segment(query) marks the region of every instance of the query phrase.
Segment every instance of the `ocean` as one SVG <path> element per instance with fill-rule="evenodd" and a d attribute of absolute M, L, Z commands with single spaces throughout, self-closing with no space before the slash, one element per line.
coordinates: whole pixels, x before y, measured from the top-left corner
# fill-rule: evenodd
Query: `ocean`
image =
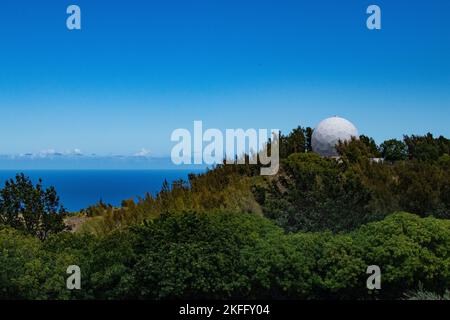
<path fill-rule="evenodd" d="M 14 178 L 16 174 L 22 172 L 36 183 L 41 177 L 44 187 L 54 186 L 60 198 L 61 202 L 67 211 L 78 211 L 89 206 L 97 203 L 101 200 L 106 203 L 116 206 L 120 206 L 122 200 L 133 198 L 144 197 L 146 193 L 156 194 L 160 190 L 165 178 L 169 183 L 175 180 L 182 179 L 187 180 L 189 173 L 201 173 L 203 170 L 27 170 L 23 171 L 11 170 L 0 170 L 0 186 L 3 187 L 4 183 L 7 179 Z"/>

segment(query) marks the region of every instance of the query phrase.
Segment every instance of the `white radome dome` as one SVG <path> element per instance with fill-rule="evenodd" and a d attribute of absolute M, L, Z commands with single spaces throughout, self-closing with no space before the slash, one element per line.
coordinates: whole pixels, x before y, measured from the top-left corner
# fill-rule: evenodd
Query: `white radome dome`
<path fill-rule="evenodd" d="M 313 151 L 324 157 L 330 157 L 339 156 L 335 148 L 339 141 L 348 141 L 353 137 L 358 138 L 359 136 L 357 128 L 349 121 L 343 118 L 335 116 L 324 120 L 319 123 L 314 130 L 312 136 L 312 147 Z"/>

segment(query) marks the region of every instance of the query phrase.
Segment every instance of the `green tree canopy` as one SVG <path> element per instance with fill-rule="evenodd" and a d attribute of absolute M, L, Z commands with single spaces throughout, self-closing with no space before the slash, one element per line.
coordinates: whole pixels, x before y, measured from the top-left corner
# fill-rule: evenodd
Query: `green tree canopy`
<path fill-rule="evenodd" d="M 384 141 L 380 146 L 382 156 L 385 160 L 390 161 L 394 161 L 405 160 L 408 158 L 408 154 L 407 145 L 402 141 L 395 139 L 392 139 Z"/>
<path fill-rule="evenodd" d="M 64 206 L 60 205 L 56 190 L 52 187 L 44 188 L 40 179 L 36 185 L 27 177 L 23 174 L 17 174 L 15 180 L 11 179 L 5 182 L 4 188 L 0 190 L 0 223 L 10 226 L 29 234 L 34 235 L 42 239 L 47 238 L 49 234 L 61 232 L 66 229 L 63 219 L 65 212 Z"/>

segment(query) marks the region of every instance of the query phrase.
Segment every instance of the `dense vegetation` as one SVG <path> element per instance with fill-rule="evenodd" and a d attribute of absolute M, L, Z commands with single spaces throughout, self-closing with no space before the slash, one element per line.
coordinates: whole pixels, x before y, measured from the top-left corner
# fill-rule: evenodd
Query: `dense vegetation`
<path fill-rule="evenodd" d="M 433 216 L 446 219 L 450 218 L 450 140 L 443 137 L 434 138 L 431 134 L 424 136 L 405 136 L 403 140 L 387 140 L 379 146 L 369 137 L 361 136 L 359 140 L 353 140 L 338 147 L 341 156 L 339 160 L 323 158 L 311 152 L 311 129 L 298 127 L 288 135 L 280 135 L 280 145 L 281 167 L 278 176 L 266 178 L 259 176 L 259 167 L 255 165 L 220 165 L 204 174 L 190 176 L 188 181 L 177 181 L 170 185 L 166 182 L 157 196 L 147 195 L 136 203 L 131 200 L 124 201 L 120 209 L 100 203 L 87 209 L 82 213 L 93 218 L 83 227 L 86 231 L 101 234 L 148 219 L 153 219 L 164 213 L 187 211 L 206 212 L 213 210 L 223 210 L 229 212 L 263 214 L 288 231 L 319 231 L 330 230 L 334 232 L 349 231 L 367 222 L 380 220 L 392 212 L 405 211 L 424 217 Z M 384 157 L 384 161 L 378 161 L 380 157 Z"/>
<path fill-rule="evenodd" d="M 51 299 L 156 299 L 179 298 L 225 298 L 362 299 L 385 298 L 392 299 L 447 298 L 450 282 L 450 140 L 431 136 L 405 136 L 403 140 L 387 140 L 379 146 L 370 138 L 364 136 L 339 145 L 340 159 L 325 159 L 311 152 L 311 129 L 299 127 L 289 134 L 280 136 L 281 169 L 278 175 L 271 177 L 259 177 L 259 167 L 254 165 L 220 165 L 201 175 L 191 175 L 188 181 L 177 181 L 170 185 L 166 182 L 156 197 L 148 194 L 137 202 L 126 199 L 119 209 L 101 202 L 80 212 L 87 220 L 77 232 L 64 232 L 61 223 L 64 211 L 53 188 L 43 190 L 40 184 L 34 186 L 23 174 L 8 182 L 0 193 L 0 288 L 0 298 Z M 82 269 L 82 290 L 66 290 L 66 267 L 77 264 Z M 382 290 L 369 291 L 366 287 L 368 265 L 380 265 L 382 272 Z"/>
<path fill-rule="evenodd" d="M 157 219 L 127 230 L 117 231 L 101 237 L 76 233 L 62 233 L 52 236 L 44 242 L 10 228 L 0 230 L 1 298 L 50 299 L 83 298 L 117 299 L 208 298 L 292 298 L 296 299 L 351 298 L 372 298 L 371 292 L 366 289 L 366 266 L 374 264 L 382 266 L 383 274 L 382 290 L 376 291 L 376 298 L 400 298 L 405 292 L 420 285 L 442 295 L 450 285 L 450 221 L 431 218 L 421 218 L 412 214 L 396 213 L 379 222 L 370 223 L 350 233 L 337 235 L 327 232 L 287 234 L 268 220 L 253 214 L 213 213 L 186 213 L 163 215 Z M 65 286 L 66 268 L 72 264 L 80 265 L 82 272 L 82 290 L 68 291 Z"/>

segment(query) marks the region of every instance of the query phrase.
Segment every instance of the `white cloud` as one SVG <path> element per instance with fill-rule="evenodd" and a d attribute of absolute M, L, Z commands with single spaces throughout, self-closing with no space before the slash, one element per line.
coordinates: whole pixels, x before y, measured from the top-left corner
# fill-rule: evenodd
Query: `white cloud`
<path fill-rule="evenodd" d="M 57 150 L 53 149 L 46 149 L 41 151 L 36 155 L 35 156 L 43 158 L 49 157 L 57 155 L 61 155 L 62 154 L 55 151 Z"/>
<path fill-rule="evenodd" d="M 143 148 L 138 152 L 136 153 L 132 156 L 139 157 L 146 157 L 150 156 L 151 153 L 150 150 Z"/>
<path fill-rule="evenodd" d="M 83 154 L 81 150 L 77 148 L 74 149 L 65 153 L 68 155 L 83 155 Z"/>
<path fill-rule="evenodd" d="M 63 152 L 58 151 L 54 149 L 50 148 L 50 149 L 41 150 L 40 152 L 36 153 L 30 153 L 20 154 L 19 157 L 38 158 L 48 158 L 66 156 L 82 156 L 83 154 L 81 150 L 77 148 L 76 148 L 72 150 L 67 150 Z"/>

